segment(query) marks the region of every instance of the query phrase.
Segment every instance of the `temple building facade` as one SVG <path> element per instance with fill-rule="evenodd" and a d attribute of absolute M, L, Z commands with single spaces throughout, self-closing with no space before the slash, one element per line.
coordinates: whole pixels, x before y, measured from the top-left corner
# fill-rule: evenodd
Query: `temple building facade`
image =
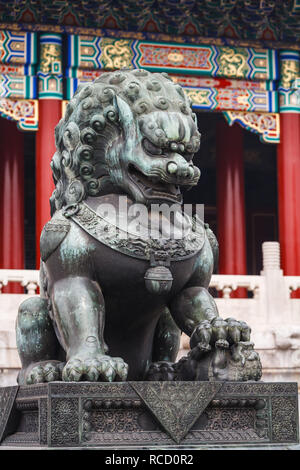
<path fill-rule="evenodd" d="M 184 201 L 193 204 L 204 204 L 206 221 L 217 235 L 220 249 L 219 265 L 211 283 L 211 290 L 217 300 L 221 317 L 233 316 L 247 321 L 252 326 L 255 343 L 261 354 L 266 380 L 298 380 L 300 376 L 300 54 L 300 0 L 279 1 L 243 0 L 177 0 L 94 1 L 84 0 L 62 1 L 15 0 L 10 2 L 0 1 L 0 289 L 0 384 L 13 383 L 19 366 L 13 331 L 18 305 L 24 297 L 38 293 L 39 241 L 42 228 L 50 217 L 49 199 L 54 188 L 50 163 L 55 150 L 54 129 L 78 86 L 89 83 L 101 75 L 120 68 L 141 68 L 153 72 L 166 72 L 174 82 L 183 86 L 191 101 L 202 137 L 201 148 L 193 161 L 202 170 L 199 185 L 184 195 Z M 181 354 L 189 346 L 183 337 Z"/>

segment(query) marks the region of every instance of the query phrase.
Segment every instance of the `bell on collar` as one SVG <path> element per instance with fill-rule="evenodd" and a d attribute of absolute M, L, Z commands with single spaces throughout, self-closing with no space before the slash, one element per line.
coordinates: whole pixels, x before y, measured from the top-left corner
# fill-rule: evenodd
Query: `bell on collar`
<path fill-rule="evenodd" d="M 151 293 L 156 295 L 160 295 L 168 293 L 171 290 L 173 279 L 171 272 L 166 266 L 162 266 L 158 265 L 159 266 L 150 267 L 146 272 L 144 277 L 147 290 Z"/>

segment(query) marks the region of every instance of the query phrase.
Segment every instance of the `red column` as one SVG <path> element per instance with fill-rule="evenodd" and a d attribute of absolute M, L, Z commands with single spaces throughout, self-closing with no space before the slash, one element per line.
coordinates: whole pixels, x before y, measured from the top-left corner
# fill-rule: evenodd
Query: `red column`
<path fill-rule="evenodd" d="M 237 125 L 229 126 L 223 119 L 217 122 L 217 140 L 216 144 L 217 160 L 217 203 L 218 225 L 218 239 L 220 252 L 219 257 L 219 274 L 246 274 L 247 270 L 246 259 L 246 238 L 245 215 L 244 175 L 243 156 L 243 131 L 241 127 Z M 234 297 L 246 297 L 246 289 L 239 289 L 231 294 Z"/>
<path fill-rule="evenodd" d="M 278 146 L 277 158 L 278 180 L 278 202 L 279 224 L 279 233 L 281 253 L 281 265 L 285 275 L 300 275 L 300 113 L 282 113 L 280 116 L 280 143 Z"/>
<path fill-rule="evenodd" d="M 54 130 L 61 117 L 61 100 L 55 99 L 41 99 L 39 102 L 39 129 L 36 136 L 36 264 L 38 270 L 40 265 L 40 249 L 39 245 L 40 235 L 44 225 L 50 218 L 50 206 L 49 199 L 55 187 L 53 182 L 50 164 L 52 157 L 55 152 L 55 141 Z"/>
<path fill-rule="evenodd" d="M 0 203 L 1 207 L 0 220 L 0 236 L 1 244 L 0 249 L 1 269 L 24 269 L 24 149 L 24 141 L 22 132 L 18 130 L 15 122 L 0 118 L 1 141 L 0 170 L 1 179 L 0 194 Z M 11 283 L 5 288 L 3 288 L 3 293 L 23 293 L 24 289 L 19 284 Z"/>

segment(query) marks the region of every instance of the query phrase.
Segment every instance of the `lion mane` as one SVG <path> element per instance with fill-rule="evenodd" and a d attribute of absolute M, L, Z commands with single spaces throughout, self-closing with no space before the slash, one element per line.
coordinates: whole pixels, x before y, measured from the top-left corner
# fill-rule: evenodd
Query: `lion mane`
<path fill-rule="evenodd" d="M 75 205 L 89 196 L 97 196 L 103 194 L 111 187 L 116 187 L 116 182 L 112 176 L 112 168 L 113 164 L 108 155 L 113 143 L 125 132 L 126 122 L 126 110 L 129 106 L 135 122 L 138 118 L 140 127 L 145 122 L 147 114 L 157 111 L 176 112 L 191 116 L 196 124 L 196 115 L 192 112 L 191 103 L 181 86 L 173 82 L 171 78 L 165 73 L 151 73 L 143 69 L 123 69 L 115 72 L 105 72 L 92 83 L 85 85 L 80 85 L 66 108 L 65 116 L 61 119 L 55 130 L 56 151 L 51 162 L 51 166 L 56 187 L 50 199 L 51 209 L 51 214 L 64 207 Z M 195 124 L 195 131 L 190 144 L 190 151 L 193 152 L 199 148 L 200 137 Z M 165 137 L 162 131 L 153 132 L 153 137 L 159 144 Z M 115 162 L 116 168 L 119 162 Z"/>

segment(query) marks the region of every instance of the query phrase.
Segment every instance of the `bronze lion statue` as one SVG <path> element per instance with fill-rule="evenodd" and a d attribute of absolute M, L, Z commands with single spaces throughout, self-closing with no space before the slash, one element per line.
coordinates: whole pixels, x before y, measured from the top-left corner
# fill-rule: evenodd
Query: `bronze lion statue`
<path fill-rule="evenodd" d="M 140 70 L 122 70 L 103 74 L 92 83 L 78 88 L 55 130 L 56 149 L 51 164 L 56 187 L 50 200 L 52 218 L 45 226 L 41 235 L 40 296 L 28 299 L 20 305 L 16 326 L 17 344 L 22 366 L 18 379 L 20 385 L 59 380 L 70 381 L 179 380 L 259 380 L 262 366 L 250 340 L 250 328 L 243 322 L 220 318 L 215 301 L 207 290 L 218 254 L 218 244 L 211 230 L 197 217 L 183 217 L 188 228 L 182 238 L 144 236 L 138 229 L 131 231 L 121 224 L 123 215 L 128 211 L 130 222 L 134 222 L 137 204 L 147 208 L 147 223 L 156 217 L 163 222 L 159 214 L 152 214 L 149 207 L 160 204 L 182 206 L 182 190 L 197 185 L 201 171 L 193 165 L 193 155 L 199 150 L 200 142 L 196 116 L 183 89 L 167 75 Z M 182 331 L 190 337 L 191 351 L 188 356 L 175 363 Z M 176 228 L 179 211 L 171 223 L 171 229 Z M 119 202 L 123 196 L 127 206 L 120 208 Z M 113 209 L 104 215 L 102 208 L 109 206 Z M 117 216 L 118 224 L 112 221 L 111 212 Z"/>

